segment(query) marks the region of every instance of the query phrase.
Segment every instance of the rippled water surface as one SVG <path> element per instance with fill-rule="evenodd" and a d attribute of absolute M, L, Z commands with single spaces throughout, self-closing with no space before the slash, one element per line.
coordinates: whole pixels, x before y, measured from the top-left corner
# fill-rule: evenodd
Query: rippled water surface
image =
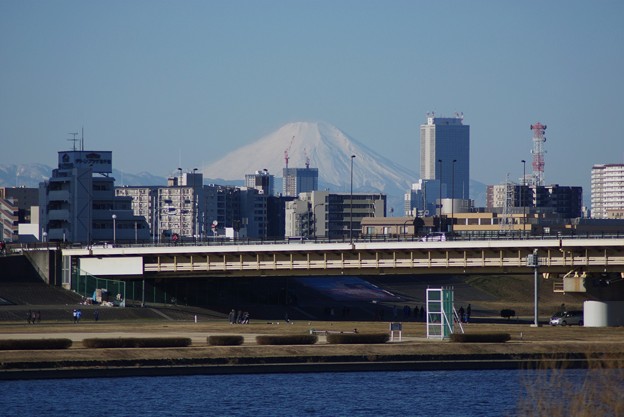
<path fill-rule="evenodd" d="M 1 381 L 0 416 L 44 416 L 48 417 L 93 416 L 255 416 L 480 416 L 495 416 L 516 415 L 517 401 L 527 380 L 527 371 L 482 371 L 378 372 L 279 374 L 203 376 L 110 378 L 53 380 Z M 583 371 L 566 371 L 573 376 Z"/>

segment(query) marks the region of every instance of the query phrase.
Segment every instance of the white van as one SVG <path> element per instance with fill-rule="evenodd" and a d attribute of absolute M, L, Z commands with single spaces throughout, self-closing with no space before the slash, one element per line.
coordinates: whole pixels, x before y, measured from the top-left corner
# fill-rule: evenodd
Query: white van
<path fill-rule="evenodd" d="M 434 232 L 428 234 L 421 239 L 421 241 L 425 242 L 430 241 L 446 241 L 446 234 L 443 232 Z"/>

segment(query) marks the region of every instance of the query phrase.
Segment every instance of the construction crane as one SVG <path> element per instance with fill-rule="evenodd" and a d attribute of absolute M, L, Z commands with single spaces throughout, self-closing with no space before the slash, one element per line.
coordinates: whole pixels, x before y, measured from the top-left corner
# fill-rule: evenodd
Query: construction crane
<path fill-rule="evenodd" d="M 304 147 L 305 164 L 306 169 L 309 169 L 310 163 L 310 159 L 307 153 L 307 149 L 305 148 Z"/>
<path fill-rule="evenodd" d="M 286 169 L 288 169 L 289 153 L 295 138 L 295 136 L 293 136 L 288 147 L 287 148 L 284 152 L 284 156 L 285 164 Z"/>

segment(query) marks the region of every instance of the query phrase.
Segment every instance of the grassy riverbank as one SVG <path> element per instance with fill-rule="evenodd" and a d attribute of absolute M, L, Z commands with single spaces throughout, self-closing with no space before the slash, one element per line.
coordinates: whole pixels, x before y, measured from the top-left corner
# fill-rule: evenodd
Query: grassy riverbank
<path fill-rule="evenodd" d="M 16 323 L 5 323 L 0 326 L 0 339 L 25 339 L 68 338 L 73 342 L 69 349 L 36 351 L 20 350 L 0 351 L 0 378 L 76 376 L 74 375 L 105 376 L 128 374 L 212 373 L 239 372 L 276 372 L 363 369 L 475 369 L 534 366 L 545 358 L 567 358 L 568 362 L 579 361 L 594 357 L 608 358 L 619 367 L 624 361 L 624 328 L 548 327 L 535 328 L 525 323 L 511 321 L 507 323 L 472 323 L 464 326 L 465 333 L 480 333 L 503 332 L 510 334 L 511 340 L 505 343 L 455 343 L 426 338 L 425 323 L 404 323 L 400 342 L 395 332 L 395 340 L 384 344 L 362 345 L 346 345 L 328 344 L 324 335 L 320 334 L 317 344 L 298 346 L 268 346 L 255 344 L 256 335 L 309 334 L 311 329 L 319 331 L 350 332 L 357 328 L 359 333 L 388 332 L 388 323 L 374 322 L 296 322 L 291 324 L 272 322 L 232 325 L 222 320 L 195 322 L 149 321 L 85 322 L 76 325 L 71 323 L 46 323 L 31 325 Z M 133 337 L 189 337 L 192 342 L 188 348 L 135 348 L 97 349 L 83 347 L 82 340 L 95 337 L 104 338 Z M 209 346 L 207 336 L 222 334 L 242 335 L 245 342 L 240 346 Z"/>

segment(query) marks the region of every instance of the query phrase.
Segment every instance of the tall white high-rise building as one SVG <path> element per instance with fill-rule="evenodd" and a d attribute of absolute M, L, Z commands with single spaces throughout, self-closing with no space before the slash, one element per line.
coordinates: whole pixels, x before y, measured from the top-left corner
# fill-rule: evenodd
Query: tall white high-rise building
<path fill-rule="evenodd" d="M 592 166 L 591 177 L 591 213 L 592 218 L 604 219 L 613 218 L 624 218 L 624 164 L 601 164 Z"/>
<path fill-rule="evenodd" d="M 420 129 L 421 135 L 420 164 L 420 178 L 426 180 L 441 180 L 441 190 L 442 198 L 469 199 L 470 159 L 470 126 L 463 124 L 463 115 L 458 115 L 451 118 L 444 118 L 436 117 L 432 114 L 428 114 L 427 123 L 422 125 Z"/>

